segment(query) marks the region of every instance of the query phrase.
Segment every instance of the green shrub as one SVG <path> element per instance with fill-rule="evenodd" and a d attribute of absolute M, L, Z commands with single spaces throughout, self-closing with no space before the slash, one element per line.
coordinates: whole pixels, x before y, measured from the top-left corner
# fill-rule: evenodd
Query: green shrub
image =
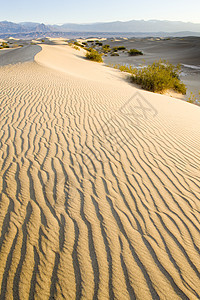
<path fill-rule="evenodd" d="M 130 65 L 122 65 L 118 64 L 113 67 L 122 71 L 130 73 L 132 82 L 139 84 L 143 89 L 154 92 L 158 92 L 162 93 L 167 90 L 171 89 L 178 92 L 182 94 L 186 94 L 186 86 L 181 82 L 179 77 L 181 70 L 181 65 L 173 65 L 169 63 L 164 60 L 160 60 L 155 62 L 151 65 L 140 69 L 134 68 Z"/>
<path fill-rule="evenodd" d="M 5 48 L 9 48 L 9 47 L 8 43 L 4 42 L 2 42 L 2 47 Z"/>
<path fill-rule="evenodd" d="M 77 46 L 75 45 L 72 47 L 76 50 L 80 51 L 80 48 Z"/>
<path fill-rule="evenodd" d="M 111 51 L 110 46 L 111 45 L 106 44 L 102 46 L 102 51 L 105 53 L 107 53 Z"/>
<path fill-rule="evenodd" d="M 91 47 L 87 48 L 85 48 L 86 51 L 91 52 L 93 50 L 95 50 Z"/>
<path fill-rule="evenodd" d="M 144 54 L 140 51 L 136 49 L 130 49 L 128 52 L 129 55 L 132 56 L 142 55 Z"/>
<path fill-rule="evenodd" d="M 93 49 L 91 51 L 86 53 L 86 58 L 93 61 L 99 62 L 103 62 L 102 57 L 102 55 L 98 53 L 99 52 Z"/>
<path fill-rule="evenodd" d="M 117 52 L 118 51 L 118 47 L 113 47 L 112 50 L 113 52 Z"/>
<path fill-rule="evenodd" d="M 182 94 L 186 94 L 186 88 L 184 84 L 180 81 L 179 77 L 181 70 L 181 69 L 180 65 L 175 66 L 165 61 L 159 60 L 161 61 L 156 62 L 151 65 L 148 66 L 141 69 L 135 69 L 133 70 L 132 81 L 140 85 L 144 89 L 154 92 L 161 92 L 161 93 L 167 90 L 171 89 L 178 92 Z"/>
<path fill-rule="evenodd" d="M 111 56 L 119 56 L 119 54 L 114 52 L 114 53 L 111 54 Z"/>
<path fill-rule="evenodd" d="M 116 69 L 118 69 L 123 72 L 127 72 L 131 74 L 134 74 L 136 70 L 137 69 L 133 68 L 130 64 L 129 66 L 125 65 L 116 64 L 114 67 Z"/>
<path fill-rule="evenodd" d="M 74 41 L 74 45 L 80 47 L 84 47 L 84 46 L 76 41 L 75 43 Z"/>
<path fill-rule="evenodd" d="M 102 46 L 103 44 L 104 43 L 98 41 L 94 43 L 98 46 Z"/>
<path fill-rule="evenodd" d="M 106 44 L 101 47 L 104 49 L 110 49 L 110 45 Z"/>
<path fill-rule="evenodd" d="M 125 50 L 127 48 L 123 46 L 120 46 L 116 48 L 120 51 L 121 50 Z"/>
<path fill-rule="evenodd" d="M 190 96 L 188 97 L 187 102 L 200 106 L 200 90 L 197 97 L 193 92 L 190 92 Z"/>

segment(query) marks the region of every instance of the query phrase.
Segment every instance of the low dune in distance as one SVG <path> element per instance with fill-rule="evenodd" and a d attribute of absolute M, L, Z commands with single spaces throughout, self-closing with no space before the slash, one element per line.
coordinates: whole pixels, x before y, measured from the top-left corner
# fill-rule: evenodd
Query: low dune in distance
<path fill-rule="evenodd" d="M 35 60 L 0 67 L 0 267 L 0 299 L 175 299 L 200 299 L 200 179 L 200 108 L 177 99 L 147 92 L 138 89 L 125 80 L 124 75 L 117 70 L 84 59 L 84 50 L 78 51 L 67 46 L 42 45 L 42 51 L 35 56 Z M 27 51 L 35 52 L 27 46 Z"/>

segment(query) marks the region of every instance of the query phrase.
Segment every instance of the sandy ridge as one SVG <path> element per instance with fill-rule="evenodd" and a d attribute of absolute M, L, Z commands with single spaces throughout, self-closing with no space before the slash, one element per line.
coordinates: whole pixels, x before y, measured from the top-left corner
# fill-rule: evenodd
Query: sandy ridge
<path fill-rule="evenodd" d="M 198 299 L 200 278 L 199 205 L 200 127 L 199 108 L 165 96 L 156 95 L 141 91 L 129 101 L 138 90 L 125 81 L 119 72 L 95 63 L 85 61 L 81 53 L 65 46 L 42 46 L 43 50 L 36 57 L 37 63 L 28 63 L 0 68 L 1 91 L 0 96 L 1 117 L 0 122 L 0 226 L 1 230 L 0 245 L 0 269 L 1 299 L 167 299 Z"/>

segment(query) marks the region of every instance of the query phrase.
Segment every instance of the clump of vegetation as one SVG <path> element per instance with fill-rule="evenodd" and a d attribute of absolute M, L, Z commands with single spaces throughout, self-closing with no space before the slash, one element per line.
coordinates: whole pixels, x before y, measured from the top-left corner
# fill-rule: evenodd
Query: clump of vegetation
<path fill-rule="evenodd" d="M 111 45 L 106 44 L 102 46 L 102 51 L 105 53 L 107 53 L 111 51 L 110 46 Z"/>
<path fill-rule="evenodd" d="M 186 94 L 186 86 L 181 82 L 179 77 L 181 70 L 181 66 L 176 64 L 176 66 L 165 61 L 160 60 L 157 62 L 155 62 L 151 65 L 138 69 L 131 66 L 115 65 L 115 68 L 119 69 L 126 72 L 130 73 L 132 82 L 139 84 L 142 88 L 149 91 L 162 93 L 169 89 L 173 90 L 182 94 Z"/>
<path fill-rule="evenodd" d="M 200 106 L 200 90 L 197 97 L 193 92 L 191 92 L 189 97 L 188 98 L 187 102 Z"/>
<path fill-rule="evenodd" d="M 117 52 L 118 51 L 118 47 L 113 47 L 112 50 L 113 52 Z"/>
<path fill-rule="evenodd" d="M 9 47 L 8 43 L 4 42 L 2 42 L 0 50 L 1 49 L 6 48 L 10 48 Z"/>
<path fill-rule="evenodd" d="M 75 49 L 75 50 L 79 50 L 80 52 L 80 48 L 78 47 L 84 47 L 84 46 L 77 42 L 73 41 L 69 42 L 68 41 L 68 45 Z"/>
<path fill-rule="evenodd" d="M 101 42 L 97 41 L 94 43 L 98 46 L 102 46 L 104 44 Z"/>
<path fill-rule="evenodd" d="M 86 42 L 82 42 L 83 45 L 87 47 L 88 45 L 88 43 Z"/>
<path fill-rule="evenodd" d="M 130 65 L 123 65 L 117 64 L 113 66 L 115 67 L 113 68 L 118 69 L 123 72 L 127 72 L 131 74 L 134 74 L 135 70 L 135 68 L 134 68 Z"/>
<path fill-rule="evenodd" d="M 130 49 L 128 52 L 129 55 L 132 56 L 143 55 L 142 51 L 140 51 L 136 49 Z"/>
<path fill-rule="evenodd" d="M 119 54 L 115 52 L 114 52 L 110 55 L 113 56 L 119 56 Z"/>
<path fill-rule="evenodd" d="M 75 45 L 72 47 L 76 50 L 80 51 L 80 48 L 77 46 Z"/>
<path fill-rule="evenodd" d="M 95 50 L 91 47 L 87 48 L 83 48 L 87 51 L 90 52 L 93 50 Z"/>
<path fill-rule="evenodd" d="M 127 48 L 123 46 L 120 46 L 119 45 L 118 50 L 125 50 Z"/>
<path fill-rule="evenodd" d="M 84 47 L 84 46 L 76 41 L 76 42 L 73 43 L 74 45 L 80 47 Z"/>
<path fill-rule="evenodd" d="M 161 93 L 167 90 L 171 89 L 178 92 L 182 94 L 186 94 L 186 89 L 185 85 L 181 82 L 179 77 L 181 70 L 181 66 L 179 65 L 175 66 L 165 61 L 159 60 L 161 61 L 155 62 L 153 64 L 143 68 L 139 69 L 134 69 L 134 73 L 132 76 L 132 81 L 140 85 L 144 89 L 154 92 L 159 92 Z"/>
<path fill-rule="evenodd" d="M 99 52 L 93 49 L 89 52 L 89 50 L 86 54 L 86 58 L 93 61 L 99 62 L 103 62 L 102 55 L 98 53 Z"/>

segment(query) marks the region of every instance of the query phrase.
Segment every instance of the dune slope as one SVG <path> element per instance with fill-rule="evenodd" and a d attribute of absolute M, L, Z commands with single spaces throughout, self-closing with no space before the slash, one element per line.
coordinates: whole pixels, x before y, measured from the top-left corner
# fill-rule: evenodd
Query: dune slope
<path fill-rule="evenodd" d="M 182 299 L 200 299 L 200 179 L 200 108 L 175 99 L 138 90 L 124 81 L 122 73 L 99 64 L 87 61 L 82 57 L 83 53 L 65 46 L 44 46 L 42 51 L 35 58 L 36 62 L 29 62 L 0 68 L 0 246 L 0 299 Z"/>

